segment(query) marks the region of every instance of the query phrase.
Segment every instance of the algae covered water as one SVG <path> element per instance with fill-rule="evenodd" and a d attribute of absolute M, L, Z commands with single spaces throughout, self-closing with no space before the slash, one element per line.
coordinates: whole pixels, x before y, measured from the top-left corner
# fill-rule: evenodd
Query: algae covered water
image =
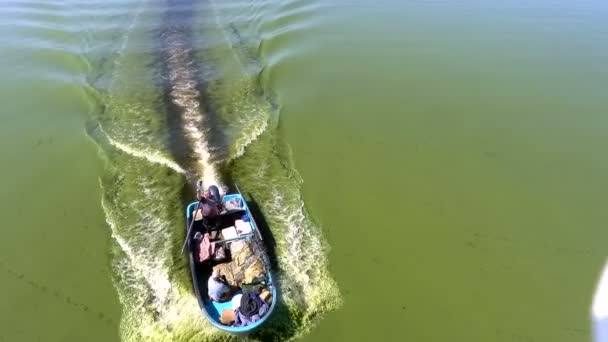
<path fill-rule="evenodd" d="M 603 64 L 608 56 L 608 7 L 602 1 L 508 1 L 497 5 L 471 0 L 452 3 L 432 1 L 190 1 L 184 0 L 14 1 L 0 3 L 0 103 L 0 169 L 2 229 L 0 267 L 3 278 L 0 341 L 208 341 L 236 339 L 215 330 L 203 319 L 191 289 L 187 263 L 180 250 L 184 233 L 184 207 L 192 198 L 192 186 L 197 179 L 227 187 L 236 182 L 258 209 L 271 231 L 283 307 L 253 340 L 554 341 L 590 341 L 588 313 L 595 283 L 606 257 L 605 209 L 607 137 L 608 77 Z"/>

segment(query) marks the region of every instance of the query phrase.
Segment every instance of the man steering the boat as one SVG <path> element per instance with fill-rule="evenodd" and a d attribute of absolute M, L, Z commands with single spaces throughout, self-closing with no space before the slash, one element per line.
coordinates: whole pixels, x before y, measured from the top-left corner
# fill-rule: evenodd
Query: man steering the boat
<path fill-rule="evenodd" d="M 202 196 L 200 195 L 200 191 L 202 187 L 202 182 L 199 182 L 200 186 L 197 190 L 197 198 L 200 202 L 200 213 L 203 217 L 207 218 L 211 218 L 216 216 L 220 213 L 221 209 L 221 202 L 218 188 L 212 184 L 208 189 L 204 190 Z M 197 212 L 197 216 L 199 215 Z"/>

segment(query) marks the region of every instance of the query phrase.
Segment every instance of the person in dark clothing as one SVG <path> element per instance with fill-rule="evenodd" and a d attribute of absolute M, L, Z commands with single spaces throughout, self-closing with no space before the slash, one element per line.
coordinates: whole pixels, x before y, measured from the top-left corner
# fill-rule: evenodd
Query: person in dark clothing
<path fill-rule="evenodd" d="M 268 304 L 263 301 L 257 294 L 253 293 L 245 294 L 241 297 L 240 307 L 237 310 L 234 325 L 242 327 L 256 322 L 260 320 L 268 312 L 269 308 Z"/>
<path fill-rule="evenodd" d="M 216 217 L 219 213 L 218 207 L 216 203 L 214 201 L 204 198 L 200 201 L 202 202 L 200 207 L 201 207 L 202 216 L 205 218 L 211 218 Z"/>

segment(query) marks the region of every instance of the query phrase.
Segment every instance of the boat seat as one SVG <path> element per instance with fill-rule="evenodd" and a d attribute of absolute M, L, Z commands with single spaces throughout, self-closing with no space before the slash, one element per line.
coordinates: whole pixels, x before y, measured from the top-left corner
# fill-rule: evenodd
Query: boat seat
<path fill-rule="evenodd" d="M 233 226 L 229 226 L 231 227 L 223 228 L 222 231 L 222 238 L 225 240 L 229 240 L 236 239 L 239 235 L 237 232 L 236 228 Z"/>

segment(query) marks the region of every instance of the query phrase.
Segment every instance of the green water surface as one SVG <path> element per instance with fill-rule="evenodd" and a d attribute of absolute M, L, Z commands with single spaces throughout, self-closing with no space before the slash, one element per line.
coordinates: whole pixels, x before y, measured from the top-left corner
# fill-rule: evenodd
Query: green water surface
<path fill-rule="evenodd" d="M 257 202 L 273 233 L 286 306 L 272 325 L 253 339 L 324 341 L 591 341 L 589 310 L 596 281 L 606 259 L 608 144 L 608 6 L 600 0 L 568 1 L 560 0 L 484 2 L 320 0 L 310 1 L 69 1 L 8 1 L 0 4 L 0 104 L 0 272 L 1 276 L 0 341 L 192 341 L 226 339 L 201 319 L 189 285 L 186 261 L 179 253 L 183 231 L 182 207 L 190 178 L 200 176 L 197 161 L 175 120 L 181 110 L 171 105 L 180 94 L 171 78 L 170 57 L 182 48 L 192 52 L 179 67 L 192 71 L 188 78 L 197 81 L 201 114 L 213 118 L 201 131 L 213 133 L 220 174 L 239 183 Z M 184 46 L 163 38 L 167 31 L 182 33 Z"/>

